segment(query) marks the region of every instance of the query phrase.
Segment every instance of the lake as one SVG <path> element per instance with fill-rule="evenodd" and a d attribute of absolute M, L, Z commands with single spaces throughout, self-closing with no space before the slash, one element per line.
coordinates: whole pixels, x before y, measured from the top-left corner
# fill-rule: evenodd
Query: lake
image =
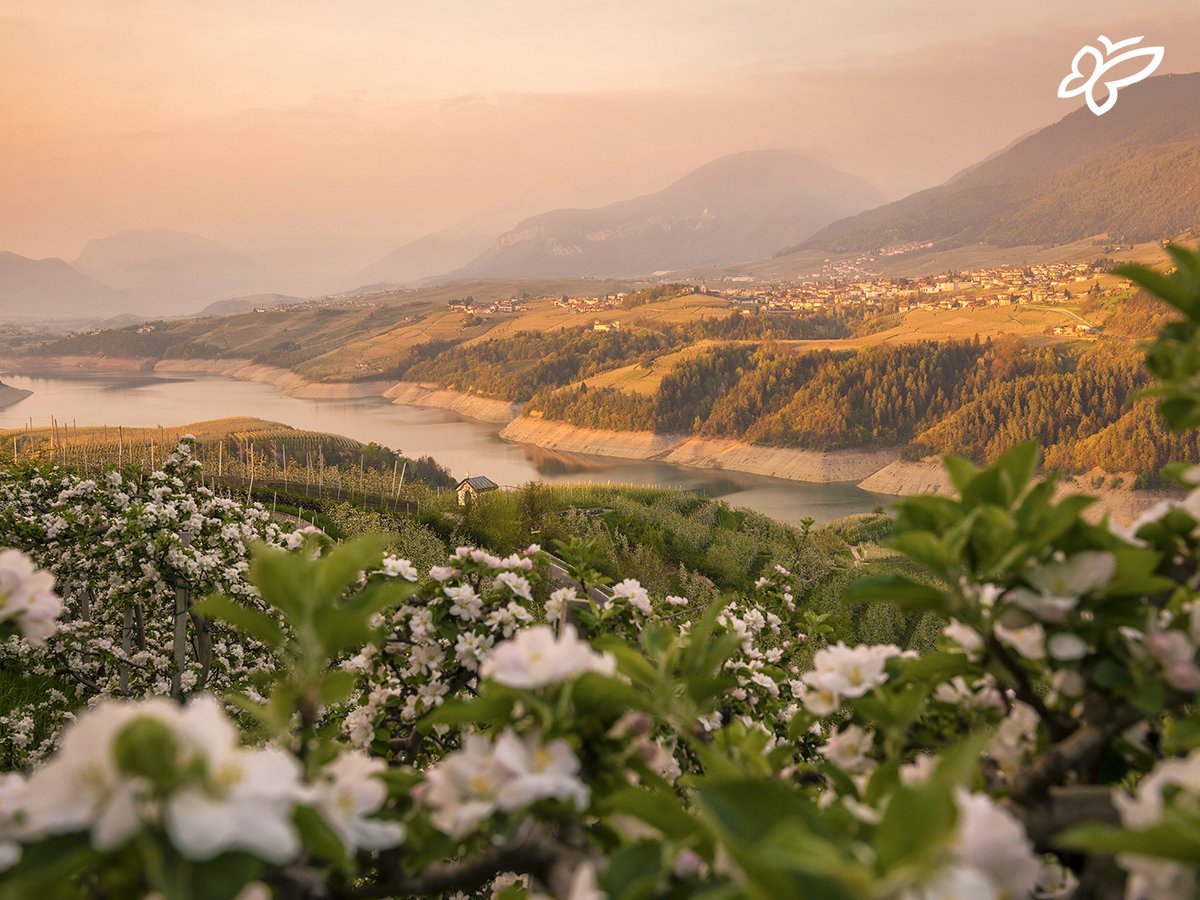
<path fill-rule="evenodd" d="M 205 376 L 119 375 L 40 376 L 11 373 L 0 376 L 6 384 L 33 391 L 32 395 L 0 412 L 0 428 L 19 428 L 31 419 L 35 427 L 49 425 L 52 416 L 62 422 L 83 425 L 172 426 L 231 416 L 252 416 L 300 428 L 343 435 L 363 442 L 374 441 L 410 456 L 431 455 L 460 478 L 468 473 L 486 475 L 501 485 L 518 485 L 529 481 L 621 483 L 678 487 L 755 510 L 782 521 L 796 523 L 808 515 L 818 522 L 871 510 L 895 498 L 868 493 L 849 483 L 813 484 L 719 470 L 691 468 L 649 461 L 629 460 L 556 452 L 500 440 L 500 425 L 473 421 L 444 410 L 395 405 L 380 398 L 345 400 L 313 400 L 288 397 L 271 385 Z"/>

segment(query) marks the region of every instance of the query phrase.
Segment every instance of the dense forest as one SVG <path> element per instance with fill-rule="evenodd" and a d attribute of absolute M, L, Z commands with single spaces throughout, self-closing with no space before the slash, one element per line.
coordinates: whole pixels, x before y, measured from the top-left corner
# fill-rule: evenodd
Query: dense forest
<path fill-rule="evenodd" d="M 849 336 L 860 317 L 849 313 L 773 314 L 736 311 L 728 315 L 708 317 L 679 325 L 632 321 L 619 331 L 596 331 L 587 326 L 565 328 L 555 331 L 522 331 L 507 337 L 467 344 L 450 341 L 425 342 L 405 351 L 382 374 L 383 378 L 440 383 L 446 387 L 514 401 L 526 401 L 543 389 L 561 387 L 611 369 L 632 364 L 649 365 L 656 357 L 703 340 L 738 341 L 762 341 L 841 338 Z"/>
<path fill-rule="evenodd" d="M 1091 344 L 1031 348 L 1014 339 L 958 342 L 929 342 L 837 352 L 825 350 L 797 353 L 779 345 L 728 344 L 681 363 L 652 395 L 576 386 L 539 393 L 528 406 L 529 411 L 581 427 L 653 431 L 738 439 L 757 444 L 827 450 L 866 446 L 900 446 L 909 458 L 948 452 L 986 461 L 1027 439 L 1046 444 L 1048 465 L 1080 471 L 1100 464 L 1113 471 L 1154 472 L 1170 458 L 1200 460 L 1200 443 L 1168 434 L 1155 419 L 1152 406 L 1135 402 L 1147 382 L 1137 349 L 1127 340 L 1104 339 Z"/>

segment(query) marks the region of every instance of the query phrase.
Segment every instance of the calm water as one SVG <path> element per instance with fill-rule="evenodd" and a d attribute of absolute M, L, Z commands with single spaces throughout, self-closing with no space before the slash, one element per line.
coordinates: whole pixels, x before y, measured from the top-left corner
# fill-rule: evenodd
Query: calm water
<path fill-rule="evenodd" d="M 275 386 L 216 377 L 189 377 L 99 375 L 52 377 L 3 374 L 4 383 L 33 391 L 33 395 L 0 412 L 0 428 L 22 427 L 31 417 L 35 426 L 47 426 L 54 415 L 60 422 L 86 425 L 171 426 L 237 415 L 252 416 L 301 428 L 343 435 L 362 441 L 373 441 L 412 456 L 431 455 L 456 475 L 485 474 L 501 485 L 516 485 L 535 479 L 551 482 L 604 482 L 683 487 L 793 523 L 809 515 L 819 521 L 873 509 L 891 498 L 868 493 L 851 484 L 810 484 L 732 472 L 564 453 L 503 441 L 498 437 L 499 425 L 469 421 L 447 411 L 395 405 L 378 398 L 351 400 L 311 400 L 286 397 Z"/>

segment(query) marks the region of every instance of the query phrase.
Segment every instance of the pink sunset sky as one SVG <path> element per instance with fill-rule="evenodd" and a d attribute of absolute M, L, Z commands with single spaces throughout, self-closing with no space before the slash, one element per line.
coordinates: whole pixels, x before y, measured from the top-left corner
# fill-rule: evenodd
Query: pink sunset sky
<path fill-rule="evenodd" d="M 0 0 L 0 248 L 27 255 L 74 257 L 87 239 L 124 229 L 162 227 L 198 232 L 244 249 L 318 246 L 366 261 L 400 242 L 488 209 L 500 221 L 553 206 L 598 204 L 653 189 L 726 152 L 790 146 L 872 181 L 891 199 L 932 184 L 1083 104 L 1056 99 L 1055 91 L 1078 47 L 1103 33 L 1115 40 L 1139 34 L 1167 49 L 1161 73 L 1200 70 L 1200 7 L 1192 0 L 1046 0 L 818 3 L 801 0 L 329 0 Z"/>

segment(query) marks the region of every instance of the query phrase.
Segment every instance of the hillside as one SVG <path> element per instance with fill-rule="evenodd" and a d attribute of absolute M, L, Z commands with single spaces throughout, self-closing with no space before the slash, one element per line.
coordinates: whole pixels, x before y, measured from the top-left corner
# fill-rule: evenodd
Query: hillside
<path fill-rule="evenodd" d="M 831 224 L 801 244 L 790 246 L 783 254 L 808 249 L 850 252 L 875 250 L 892 244 L 932 241 L 942 248 L 982 242 L 1005 247 L 1034 244 L 1065 244 L 1091 235 L 1106 234 L 1115 240 L 1137 242 L 1173 236 L 1200 224 L 1200 118 L 1180 112 L 1200 108 L 1200 73 L 1156 77 L 1122 91 L 1121 102 L 1102 118 L 1083 107 L 963 172 L 942 185 Z"/>
<path fill-rule="evenodd" d="M 31 259 L 6 251 L 0 251 L 0 318 L 47 318 L 59 316 L 86 317 L 111 315 L 122 310 L 128 299 L 118 291 L 83 274 L 59 258 Z"/>
<path fill-rule="evenodd" d="M 256 264 L 252 260 L 234 253 L 220 244 L 198 235 L 161 229 L 123 232 L 88 242 L 73 264 L 79 271 L 127 294 L 133 311 L 162 315 L 191 314 L 206 303 L 266 286 Z"/>
<path fill-rule="evenodd" d="M 260 307 L 269 308 L 292 306 L 306 302 L 304 298 L 275 293 L 261 293 L 221 300 L 209 304 L 199 311 L 198 315 L 202 317 L 219 317 L 249 313 Z"/>
<path fill-rule="evenodd" d="M 731 154 L 699 168 L 660 191 L 595 209 L 562 209 L 527 218 L 497 240 L 494 245 L 453 275 L 458 276 L 627 276 L 692 267 L 722 264 L 766 256 L 786 242 L 802 240 L 830 221 L 879 202 L 879 193 L 867 183 L 829 166 L 781 149 Z"/>

